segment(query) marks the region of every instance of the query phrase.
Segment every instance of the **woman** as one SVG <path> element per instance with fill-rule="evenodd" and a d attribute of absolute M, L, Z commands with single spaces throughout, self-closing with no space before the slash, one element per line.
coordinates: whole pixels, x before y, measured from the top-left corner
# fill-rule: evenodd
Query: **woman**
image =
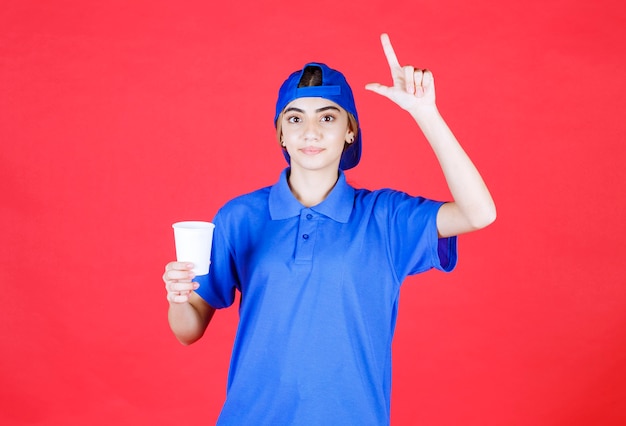
<path fill-rule="evenodd" d="M 386 33 L 380 37 L 393 77 L 393 87 L 370 83 L 365 88 L 386 97 L 411 114 L 431 145 L 439 161 L 454 200 L 443 203 L 391 190 L 369 191 L 348 186 L 343 171 L 358 165 L 361 151 L 361 131 L 351 89 L 341 73 L 315 62 L 290 75 L 279 91 L 275 120 L 277 134 L 289 165 L 275 185 L 231 200 L 217 213 L 210 274 L 194 278 L 190 263 L 170 262 L 163 277 L 168 294 L 170 327 L 184 345 L 200 339 L 216 309 L 232 305 L 237 290 L 241 291 L 240 320 L 232 354 L 226 401 L 217 423 L 221 425 L 380 425 L 389 423 L 391 378 L 391 344 L 395 326 L 400 285 L 406 276 L 435 268 L 450 272 L 456 264 L 456 236 L 485 227 L 495 220 L 495 205 L 481 177 L 441 117 L 436 107 L 434 80 L 430 71 L 400 66 Z"/>

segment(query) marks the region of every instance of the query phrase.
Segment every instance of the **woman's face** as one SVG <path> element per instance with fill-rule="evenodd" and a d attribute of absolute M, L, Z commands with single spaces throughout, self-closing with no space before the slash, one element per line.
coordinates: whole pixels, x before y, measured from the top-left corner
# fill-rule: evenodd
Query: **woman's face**
<path fill-rule="evenodd" d="M 347 112 L 337 104 L 324 98 L 308 97 L 297 99 L 288 104 L 283 112 L 281 120 L 282 136 L 282 142 L 291 157 L 291 168 L 301 168 L 309 170 L 331 169 L 337 171 L 346 141 L 350 141 L 354 138 L 354 134 L 349 128 Z"/>

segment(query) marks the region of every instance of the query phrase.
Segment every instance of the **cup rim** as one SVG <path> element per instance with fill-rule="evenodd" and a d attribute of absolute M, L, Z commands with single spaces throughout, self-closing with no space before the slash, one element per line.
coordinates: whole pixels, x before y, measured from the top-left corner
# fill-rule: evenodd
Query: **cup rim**
<path fill-rule="evenodd" d="M 205 221 L 180 221 L 171 225 L 175 229 L 211 229 L 215 227 L 213 223 Z"/>

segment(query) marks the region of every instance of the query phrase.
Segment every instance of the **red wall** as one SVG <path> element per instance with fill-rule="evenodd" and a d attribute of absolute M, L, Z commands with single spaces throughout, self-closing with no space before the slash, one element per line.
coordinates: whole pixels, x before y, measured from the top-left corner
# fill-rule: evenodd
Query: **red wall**
<path fill-rule="evenodd" d="M 272 120 L 276 89 L 289 72 L 314 59 L 343 70 L 355 89 L 364 136 L 364 158 L 348 178 L 357 186 L 392 187 L 435 198 L 449 197 L 434 156 L 407 114 L 387 100 L 362 89 L 368 81 L 390 82 L 378 35 L 388 31 L 401 61 L 434 70 L 440 110 L 481 170 L 497 202 L 499 218 L 489 229 L 460 238 L 460 264 L 453 274 L 431 272 L 409 279 L 403 288 L 394 352 L 393 425 L 626 425 L 625 192 L 625 65 L 626 15 L 622 1 L 530 0 L 523 2 L 441 0 L 266 2 L 155 1 L 3 0 L 0 9 L 0 233 L 0 423 L 6 425 L 213 424 L 224 397 L 228 361 L 237 317 L 236 308 L 219 312 L 203 340 L 190 348 L 179 345 L 167 328 L 163 267 L 174 255 L 171 222 L 187 219 L 211 219 L 219 206 L 232 197 L 274 182 L 285 165 L 275 140 Z"/>

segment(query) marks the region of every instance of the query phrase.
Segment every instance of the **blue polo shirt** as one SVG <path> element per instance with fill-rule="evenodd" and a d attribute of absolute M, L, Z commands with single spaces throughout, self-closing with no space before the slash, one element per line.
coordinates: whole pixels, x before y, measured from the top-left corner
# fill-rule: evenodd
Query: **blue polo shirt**
<path fill-rule="evenodd" d="M 276 184 L 234 199 L 221 208 L 214 220 L 215 226 L 210 273 L 196 292 L 214 308 L 223 308 L 233 304 L 238 289 L 241 295 L 239 310 L 240 319 L 233 349 L 227 387 L 227 397 L 217 425 L 389 425 L 391 380 L 391 345 L 395 327 L 401 283 L 407 276 L 434 268 L 451 272 L 457 260 L 456 237 L 438 239 L 435 216 L 442 203 L 392 190 L 371 191 L 350 187 L 342 171 L 334 188 L 325 200 L 315 207 L 307 208 L 298 202 L 289 189 L 287 168 Z"/>

